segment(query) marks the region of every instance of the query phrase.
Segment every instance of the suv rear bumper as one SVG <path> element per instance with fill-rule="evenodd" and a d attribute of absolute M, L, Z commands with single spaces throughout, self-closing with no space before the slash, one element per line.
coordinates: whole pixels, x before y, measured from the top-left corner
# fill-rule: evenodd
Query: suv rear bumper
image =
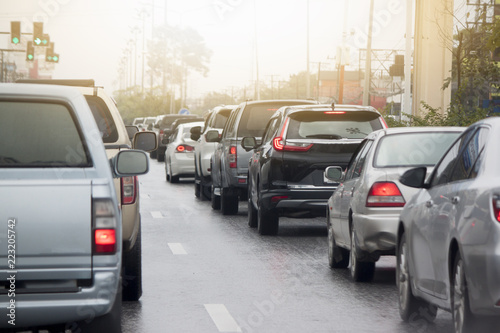
<path fill-rule="evenodd" d="M 302 190 L 296 189 L 292 190 L 286 189 L 279 189 L 266 191 L 261 194 L 261 204 L 266 210 L 277 209 L 281 216 L 301 217 L 305 217 L 309 215 L 316 216 L 325 216 L 326 212 L 327 202 L 336 188 L 322 189 L 308 189 L 310 188 Z"/>

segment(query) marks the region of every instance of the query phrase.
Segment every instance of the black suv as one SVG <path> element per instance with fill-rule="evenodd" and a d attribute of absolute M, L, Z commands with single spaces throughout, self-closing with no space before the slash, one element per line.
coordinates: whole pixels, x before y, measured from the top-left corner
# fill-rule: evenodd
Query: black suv
<path fill-rule="evenodd" d="M 240 104 L 231 114 L 224 127 L 221 138 L 219 138 L 219 133 L 215 130 L 207 132 L 207 139 L 216 141 L 220 141 L 211 159 L 212 187 L 212 209 L 220 209 L 224 215 L 230 215 L 238 213 L 239 200 L 246 200 L 247 196 L 247 183 L 248 163 L 251 153 L 243 149 L 240 144 L 242 138 L 246 136 L 251 136 L 255 137 L 259 140 L 270 117 L 280 108 L 284 106 L 294 105 L 317 104 L 317 102 L 308 100 L 268 100 L 266 101 L 248 101 Z"/>
<path fill-rule="evenodd" d="M 261 145 L 256 137 L 244 137 L 241 146 L 248 151 L 255 149 L 249 162 L 248 177 L 248 222 L 250 227 L 257 227 L 260 235 L 274 235 L 278 232 L 280 216 L 295 217 L 306 217 L 325 216 L 327 201 L 338 185 L 327 180 L 324 176 L 325 167 L 336 165 L 345 169 L 352 155 L 364 137 L 373 131 L 387 127 L 381 115 L 372 107 L 341 105 L 318 105 L 314 106 L 285 107 L 281 108 L 268 121 Z"/>

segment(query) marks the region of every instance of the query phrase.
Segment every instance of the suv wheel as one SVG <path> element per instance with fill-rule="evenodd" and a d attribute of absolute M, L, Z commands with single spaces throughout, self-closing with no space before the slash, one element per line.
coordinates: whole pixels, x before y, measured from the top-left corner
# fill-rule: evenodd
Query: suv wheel
<path fill-rule="evenodd" d="M 221 207 L 221 200 L 220 196 L 218 196 L 214 194 L 214 189 L 212 185 L 211 190 L 211 206 L 213 210 L 219 210 Z"/>
<path fill-rule="evenodd" d="M 253 228 L 257 227 L 258 223 L 258 211 L 254 207 L 250 193 L 248 195 L 248 223 L 249 227 Z"/>
<path fill-rule="evenodd" d="M 203 184 L 203 182 L 201 182 L 200 185 L 200 199 L 205 200 L 211 200 L 211 187 L 209 184 L 208 186 Z"/>
<path fill-rule="evenodd" d="M 263 209 L 260 203 L 257 211 L 258 211 L 257 227 L 259 235 L 277 235 L 279 227 L 279 217 L 276 211 L 269 210 Z"/>
<path fill-rule="evenodd" d="M 150 158 L 152 159 L 156 159 L 157 157 L 157 150 L 153 150 L 155 151 L 151 151 L 150 154 Z"/>
<path fill-rule="evenodd" d="M 374 275 L 375 269 L 375 262 L 371 261 L 362 261 L 359 259 L 360 255 L 355 242 L 356 234 L 354 227 L 352 225 L 351 230 L 351 250 L 350 254 L 351 268 L 350 270 L 352 279 L 357 282 L 368 282 L 372 280 Z"/>
<path fill-rule="evenodd" d="M 239 201 L 238 196 L 233 194 L 228 188 L 222 188 L 221 191 L 220 202 L 221 200 L 221 210 L 223 215 L 234 215 L 238 213 L 238 205 Z"/>
<path fill-rule="evenodd" d="M 133 248 L 128 251 L 123 253 L 123 297 L 124 301 L 137 301 L 142 295 L 142 253 L 141 230 L 141 225 L 139 225 L 139 229 L 136 242 Z"/>
<path fill-rule="evenodd" d="M 157 160 L 158 162 L 162 162 L 165 161 L 165 154 L 163 154 L 157 153 Z"/>
<path fill-rule="evenodd" d="M 195 197 L 202 199 L 201 198 L 201 185 L 200 178 L 198 175 L 197 169 L 195 166 L 195 178 L 194 187 Z"/>

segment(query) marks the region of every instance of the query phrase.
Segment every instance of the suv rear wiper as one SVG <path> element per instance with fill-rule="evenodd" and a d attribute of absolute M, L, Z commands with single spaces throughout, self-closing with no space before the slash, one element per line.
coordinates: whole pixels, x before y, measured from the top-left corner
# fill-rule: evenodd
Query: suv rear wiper
<path fill-rule="evenodd" d="M 0 164 L 16 164 L 21 162 L 16 159 L 11 157 L 4 156 L 0 156 Z"/>
<path fill-rule="evenodd" d="M 347 128 L 346 131 L 351 134 L 359 134 L 368 135 L 368 133 L 361 132 L 359 129 L 360 128 Z"/>
<path fill-rule="evenodd" d="M 306 138 L 310 138 L 327 139 L 342 139 L 343 137 L 339 135 L 335 134 L 315 134 L 313 135 L 307 135 Z"/>

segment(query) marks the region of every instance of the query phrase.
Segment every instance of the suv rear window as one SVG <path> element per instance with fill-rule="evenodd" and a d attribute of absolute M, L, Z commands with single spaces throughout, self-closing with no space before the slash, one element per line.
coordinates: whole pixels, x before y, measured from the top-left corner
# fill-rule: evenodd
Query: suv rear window
<path fill-rule="evenodd" d="M 96 96 L 85 96 L 85 97 L 95 119 L 97 125 L 101 133 L 102 139 L 104 143 L 115 143 L 118 139 L 118 133 L 114 122 L 110 112 L 104 101 L 100 98 Z"/>
<path fill-rule="evenodd" d="M 289 114 L 290 120 L 287 133 L 287 139 L 338 139 L 342 138 L 353 139 L 362 139 L 372 132 L 382 128 L 378 113 L 361 111 L 349 112 L 347 111 L 343 114 L 332 114 L 328 112 L 318 111 L 300 111 Z"/>
<path fill-rule="evenodd" d="M 87 167 L 92 165 L 78 128 L 74 120 L 72 113 L 65 105 L 52 103 L 34 102 L 0 101 L 0 167 Z"/>
<path fill-rule="evenodd" d="M 285 102 L 279 103 L 259 104 L 251 105 L 247 105 L 244 110 L 239 123 L 237 137 L 261 137 L 265 129 L 266 125 L 273 114 L 280 108 L 284 106 L 291 106 L 300 104 L 304 104 L 304 102 Z"/>
<path fill-rule="evenodd" d="M 224 126 L 231 112 L 231 110 L 227 109 L 229 110 L 222 110 L 217 113 L 214 117 L 215 118 L 213 121 L 213 128 L 218 128 L 222 129 Z"/>

